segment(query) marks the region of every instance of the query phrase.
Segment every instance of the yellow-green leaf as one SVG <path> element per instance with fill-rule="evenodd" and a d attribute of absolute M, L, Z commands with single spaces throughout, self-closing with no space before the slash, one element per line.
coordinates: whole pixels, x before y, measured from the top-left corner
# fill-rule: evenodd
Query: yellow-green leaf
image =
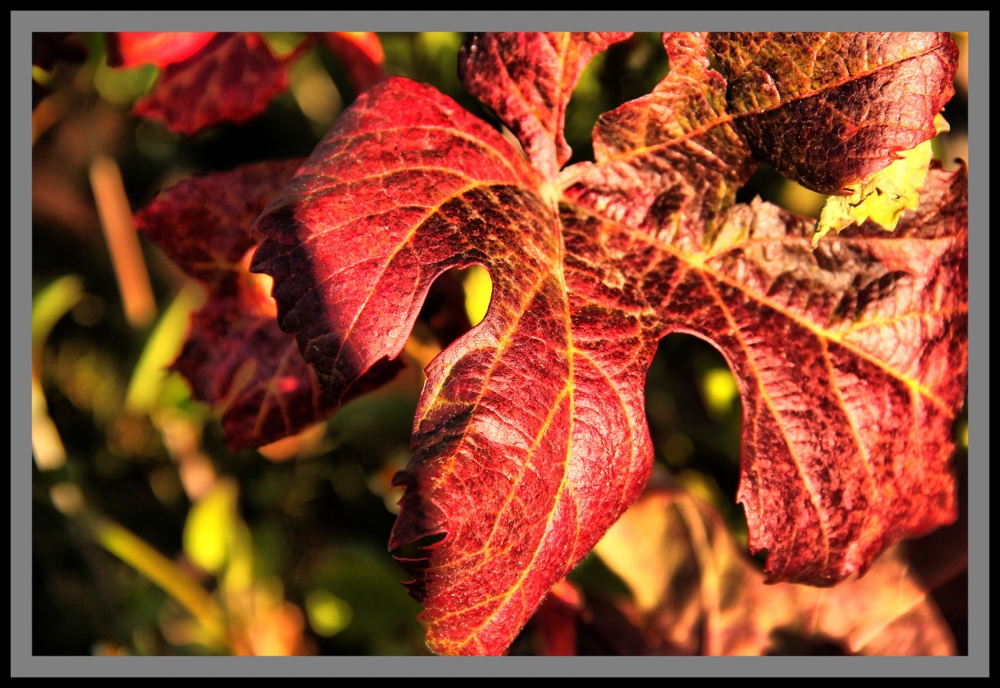
<path fill-rule="evenodd" d="M 237 487 L 229 481 L 222 480 L 218 482 L 213 490 L 191 508 L 184 531 L 184 550 L 192 561 L 207 572 L 219 573 L 229 557 L 232 537 L 237 518 L 236 511 Z"/>
<path fill-rule="evenodd" d="M 869 219 L 888 231 L 893 231 L 899 219 L 905 210 L 918 208 L 920 190 L 924 184 L 932 154 L 931 140 L 927 140 L 912 149 L 900 153 L 900 159 L 872 175 L 868 180 L 848 187 L 854 190 L 854 194 L 829 197 L 822 210 L 812 241 L 813 248 L 817 246 L 820 239 L 832 230 L 840 231 L 851 225 L 860 225 Z M 938 114 L 934 122 L 937 132 L 948 131 L 949 127 L 942 115 Z"/>

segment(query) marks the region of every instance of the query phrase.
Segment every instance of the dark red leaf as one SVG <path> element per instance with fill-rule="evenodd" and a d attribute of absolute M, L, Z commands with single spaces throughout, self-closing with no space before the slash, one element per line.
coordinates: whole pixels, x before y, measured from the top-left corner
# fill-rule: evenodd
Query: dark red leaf
<path fill-rule="evenodd" d="M 198 176 L 173 186 L 136 214 L 136 223 L 140 232 L 159 246 L 186 273 L 211 287 L 221 281 L 228 281 L 232 272 L 251 248 L 257 243 L 251 235 L 251 226 L 258 215 L 281 190 L 302 162 L 302 158 L 283 161 L 270 161 L 242 166 L 232 171 Z"/>
<path fill-rule="evenodd" d="M 958 50 L 948 33 L 726 33 L 712 34 L 710 44 L 728 81 L 731 112 L 744 115 L 736 120 L 758 159 L 769 162 L 781 173 L 818 192 L 829 194 L 846 193 L 845 186 L 859 182 L 895 161 L 899 153 L 935 136 L 934 117 L 953 96 Z"/>
<path fill-rule="evenodd" d="M 538 628 L 539 648 L 538 654 L 544 656 L 572 656 L 576 654 L 577 639 L 576 634 L 577 618 L 585 603 L 581 594 L 571 583 L 564 580 L 555 585 L 534 616 L 533 621 Z"/>
<path fill-rule="evenodd" d="M 132 67 L 149 63 L 162 67 L 188 59 L 204 47 L 215 36 L 217 32 L 117 32 L 107 34 L 106 44 L 108 65 L 112 67 Z"/>
<path fill-rule="evenodd" d="M 391 77 L 360 97 L 338 122 L 260 225 L 268 236 L 257 251 L 253 268 L 274 275 L 282 328 L 297 334 L 303 351 L 334 395 L 375 361 L 399 354 L 431 282 L 448 267 L 482 263 L 493 274 L 493 304 L 483 323 L 432 361 L 415 423 L 413 460 L 396 481 L 407 488 L 390 544 L 392 548 L 444 533 L 430 560 L 411 563 L 423 572 L 410 590 L 425 602 L 431 647 L 440 653 L 497 653 L 508 645 L 550 587 L 581 559 L 642 487 L 652 460 L 647 430 L 641 422 L 643 370 L 639 364 L 593 359 L 588 350 L 597 342 L 573 342 L 572 322 L 559 259 L 558 216 L 538 194 L 541 178 L 502 136 L 431 88 Z M 379 143 L 400 127 L 411 133 L 386 146 Z M 621 401 L 602 418 L 596 413 L 610 397 Z"/>
<path fill-rule="evenodd" d="M 672 71 L 652 94 L 603 116 L 594 135 L 597 160 L 557 172 L 563 100 L 576 77 L 548 81 L 561 64 L 569 75 L 586 59 L 553 60 L 552 46 L 564 45 L 569 56 L 595 52 L 563 37 L 474 37 L 466 47 L 466 79 L 520 136 L 530 163 L 495 131 L 431 88 L 390 77 L 352 104 L 258 225 L 268 236 L 256 252 L 253 269 L 273 276 L 282 329 L 293 333 L 332 401 L 339 400 L 372 365 L 398 356 L 433 279 L 449 268 L 482 263 L 493 278 L 493 301 L 484 321 L 432 360 L 415 420 L 412 462 L 394 481 L 406 489 L 389 547 L 417 544 L 422 554 L 400 561 L 415 576 L 408 588 L 424 605 L 429 647 L 440 654 L 502 653 L 551 588 L 582 558 L 640 492 L 653 463 L 642 398 L 645 373 L 660 338 L 673 330 L 694 333 L 718 345 L 736 373 L 745 412 L 741 498 L 747 509 L 753 550 L 767 548 L 770 579 L 829 584 L 865 569 L 886 546 L 954 519 L 950 424 L 962 401 L 966 376 L 967 252 L 966 174 L 932 170 L 918 210 L 905 215 L 894 235 L 865 225 L 811 247 L 812 223 L 760 201 L 732 207 L 735 192 L 756 165 L 737 120 L 724 99 L 727 83 L 709 68 L 704 35 L 665 35 Z M 495 90 L 476 73 L 516 79 Z"/>
<path fill-rule="evenodd" d="M 485 104 L 492 108 L 517 137 L 533 165 L 549 179 L 554 178 L 559 168 L 569 160 L 571 153 L 563 134 L 566 107 L 581 73 L 594 55 L 606 49 L 610 44 L 628 39 L 631 33 L 531 33 L 472 34 L 465 42 L 459 56 L 459 74 L 464 86 Z"/>
<path fill-rule="evenodd" d="M 323 35 L 328 46 L 338 57 L 345 70 L 352 89 L 357 95 L 368 89 L 385 75 L 383 50 L 377 34 L 372 32 L 330 32 Z"/>
<path fill-rule="evenodd" d="M 252 33 L 220 33 L 187 60 L 167 65 L 150 94 L 135 103 L 134 114 L 162 122 L 173 131 L 190 135 L 206 127 L 224 122 L 242 123 L 262 113 L 273 98 L 287 87 L 286 61 L 276 58 L 259 35 Z"/>
<path fill-rule="evenodd" d="M 768 578 L 829 585 L 866 568 L 882 550 L 902 538 L 920 535 L 955 519 L 951 424 L 964 399 L 967 362 L 967 192 L 965 171 L 946 173 L 932 169 L 918 212 L 907 213 L 892 236 L 869 224 L 810 250 L 811 222 L 759 201 L 734 207 L 704 251 L 687 253 L 578 209 L 563 211 L 567 286 L 571 294 L 593 294 L 605 303 L 629 303 L 637 319 L 645 314 L 647 334 L 654 341 L 672 331 L 690 332 L 715 344 L 729 361 L 739 385 L 744 409 L 742 474 L 738 500 L 745 505 L 752 551 L 769 550 Z M 598 312 L 593 319 L 616 331 L 615 321 Z M 617 284 L 632 285 L 638 293 L 608 288 Z"/>
<path fill-rule="evenodd" d="M 247 281 L 235 279 L 224 284 L 229 290 L 215 290 L 204 308 L 193 315 L 189 337 L 180 355 L 171 367 L 185 377 L 191 385 L 194 397 L 209 404 L 220 414 L 225 443 L 233 450 L 261 446 L 296 433 L 329 416 L 334 406 L 325 403 L 314 372 L 303 360 L 293 337 L 282 332 L 278 326 L 272 304 L 264 289 Z"/>
<path fill-rule="evenodd" d="M 720 213 L 734 203 L 736 191 L 746 182 L 756 165 L 742 136 L 733 127 L 732 116 L 726 111 L 726 84 L 719 74 L 711 70 L 706 53 L 706 37 L 702 34 L 664 34 L 664 43 L 670 59 L 671 71 L 652 93 L 602 115 L 593 131 L 595 163 L 579 163 L 563 171 L 559 181 L 566 199 L 591 208 L 610 219 L 638 228 L 685 251 L 698 250 L 707 232 L 718 223 Z"/>
<path fill-rule="evenodd" d="M 135 215 L 139 231 L 163 249 L 187 274 L 203 282 L 209 291 L 206 305 L 193 316 L 188 342 L 172 367 L 190 382 L 195 397 L 212 405 L 221 415 L 225 440 L 232 449 L 259 446 L 295 433 L 328 416 L 334 407 L 323 400 L 316 375 L 301 357 L 293 337 L 279 330 L 275 305 L 270 296 L 268 280 L 248 273 L 248 252 L 256 245 L 249 232 L 254 219 L 290 178 L 302 160 L 259 163 L 188 180 L 169 189 Z"/>

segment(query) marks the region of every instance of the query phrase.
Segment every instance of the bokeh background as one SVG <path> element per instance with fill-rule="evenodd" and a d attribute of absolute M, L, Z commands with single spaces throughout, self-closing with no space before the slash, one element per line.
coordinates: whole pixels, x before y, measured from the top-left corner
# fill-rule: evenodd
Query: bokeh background
<path fill-rule="evenodd" d="M 109 68 L 103 34 L 79 34 L 67 37 L 76 54 L 34 70 L 35 80 L 50 92 L 33 109 L 32 205 L 33 477 L 33 653 L 37 655 L 305 654 L 396 655 L 427 654 L 417 605 L 399 583 L 405 577 L 385 550 L 399 495 L 388 483 L 409 458 L 409 434 L 426 360 L 445 342 L 436 341 L 433 303 L 421 318 L 406 369 L 389 386 L 347 404 L 327 422 L 263 450 L 228 451 L 212 410 L 194 400 L 183 378 L 164 371 L 183 345 L 189 315 L 205 297 L 155 246 L 114 230 L 159 191 L 195 173 L 230 169 L 244 162 L 308 155 L 354 94 L 346 66 L 319 45 L 291 67 L 289 88 L 249 123 L 217 125 L 190 138 L 172 133 L 158 123 L 131 116 L 131 106 L 157 79 L 156 67 Z M 714 509 L 736 542 L 746 544 L 746 525 L 735 495 L 739 472 L 740 405 L 729 369 L 715 348 L 693 337 L 674 334 L 662 341 L 647 378 L 647 412 L 661 475 Z M 596 57 L 581 79 L 567 112 L 566 135 L 577 160 L 591 159 L 590 131 L 599 114 L 648 92 L 669 68 L 658 34 L 640 34 Z M 967 593 L 964 484 L 968 432 L 964 412 L 956 427 L 964 515 L 958 524 L 907 546 L 907 561 L 929 581 L 926 588 L 954 636 L 956 653 L 967 651 Z M 484 119 L 491 115 L 461 89 L 456 73 L 456 54 L 464 36 L 457 33 L 379 34 L 387 71 L 432 84 Z M 612 653 L 606 623 L 626 622 L 635 592 L 594 553 L 571 576 L 572 589 L 597 606 L 577 607 L 575 652 Z M 935 139 L 935 154 L 949 166 L 968 155 L 966 34 L 953 35 L 963 54 L 955 98 L 944 110 L 952 130 Z M 802 214 L 817 216 L 822 199 L 762 166 L 738 200 L 758 195 Z M 489 277 L 476 268 L 453 276 L 464 287 L 470 320 L 481 317 L 489 298 Z M 838 638 L 793 640 L 771 650 L 798 654 L 846 652 Z M 524 654 L 548 651 L 545 623 L 530 623 L 511 651 Z M 265 38 L 277 54 L 288 53 L 302 35 L 269 33 Z"/>

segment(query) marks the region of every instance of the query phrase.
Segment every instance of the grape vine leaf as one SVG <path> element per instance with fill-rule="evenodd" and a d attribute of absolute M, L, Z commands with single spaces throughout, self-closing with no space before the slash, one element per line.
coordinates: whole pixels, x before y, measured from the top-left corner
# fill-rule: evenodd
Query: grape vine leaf
<path fill-rule="evenodd" d="M 186 59 L 165 66 L 152 91 L 135 103 L 134 110 L 135 115 L 159 121 L 175 132 L 191 135 L 206 127 L 226 121 L 242 123 L 262 113 L 273 98 L 287 88 L 287 66 L 302 54 L 297 50 L 282 58 L 276 57 L 260 35 L 253 33 L 219 33 Z"/>
<path fill-rule="evenodd" d="M 785 654 L 781 640 L 793 638 L 815 643 L 833 642 L 852 655 L 954 655 L 955 640 L 923 582 L 916 576 L 897 545 L 877 560 L 864 577 L 852 577 L 832 589 L 781 583 L 766 586 L 763 576 L 740 549 L 716 510 L 667 480 L 652 480 L 644 493 L 595 547 L 595 552 L 632 589 L 639 624 L 647 636 L 687 654 L 720 655 Z"/>
<path fill-rule="evenodd" d="M 204 307 L 192 316 L 191 330 L 183 350 L 171 367 L 189 381 L 194 397 L 209 404 L 220 413 L 225 442 L 234 449 L 259 446 L 287 436 L 329 416 L 335 406 L 324 402 L 315 373 L 303 360 L 292 337 L 279 329 L 267 279 L 248 272 L 249 254 L 257 243 L 251 236 L 251 223 L 292 176 L 302 159 L 256 163 L 183 181 L 161 194 L 134 216 L 138 232 L 161 247 L 188 275 L 202 282 L 209 294 Z"/>
<path fill-rule="evenodd" d="M 926 60 L 927 50 L 911 52 L 911 39 L 849 37 L 842 42 L 873 66 L 867 73 L 815 69 L 815 81 L 790 78 L 808 63 L 797 56 L 767 61 L 762 56 L 794 53 L 804 37 L 772 34 L 759 51 L 754 35 L 664 34 L 671 71 L 652 93 L 602 116 L 594 132 L 595 161 L 555 170 L 569 155 L 560 145 L 563 108 L 574 78 L 545 85 L 544 74 L 577 74 L 594 51 L 586 35 L 547 41 L 559 51 L 501 36 L 470 36 L 462 60 L 483 60 L 464 72 L 464 83 L 518 135 L 527 159 L 495 130 L 434 89 L 396 76 L 383 80 L 349 107 L 256 226 L 264 235 L 251 269 L 272 276 L 281 329 L 294 334 L 306 361 L 315 368 L 329 403 L 337 403 L 366 370 L 399 355 L 433 279 L 449 268 L 482 264 L 493 278 L 493 299 L 485 319 L 432 360 L 415 419 L 411 462 L 395 481 L 405 489 L 389 548 L 418 545 L 420 556 L 398 558 L 415 579 L 407 587 L 423 603 L 429 648 L 443 654 L 501 654 L 552 587 L 583 557 L 640 493 L 651 471 L 652 453 L 642 402 L 645 373 L 660 338 L 675 330 L 699 335 L 718 347 L 734 370 L 744 407 L 742 475 L 738 498 L 746 508 L 752 551 L 768 550 L 768 579 L 830 584 L 865 570 L 890 544 L 955 519 L 951 423 L 964 398 L 967 361 L 967 173 L 931 170 L 917 210 L 905 214 L 891 237 L 868 223 L 811 247 L 812 222 L 760 201 L 735 205 L 735 194 L 762 157 L 803 183 L 840 189 L 892 160 L 905 128 L 915 146 L 938 112 L 927 105 L 946 101 L 955 67 L 946 47 L 920 70 L 940 72 L 917 83 L 905 63 Z M 882 121 L 845 144 L 840 122 L 867 122 L 865 113 L 928 83 L 941 86 L 901 128 Z M 796 84 L 795 98 L 763 100 L 747 77 L 752 66 L 777 84 Z M 802 148 L 800 140 L 853 153 L 833 165 Z M 495 58 L 499 55 L 517 84 L 477 78 Z M 709 45 L 736 84 L 710 68 Z M 845 113 L 833 128 L 819 126 L 834 108 Z M 916 44 L 947 45 L 947 33 Z"/>
<path fill-rule="evenodd" d="M 563 133 L 565 111 L 580 75 L 593 56 L 612 44 L 628 39 L 632 33 L 548 33 L 532 32 L 473 35 L 462 48 L 459 57 L 459 76 L 466 88 L 496 112 L 519 140 L 532 164 L 548 178 L 553 178 L 572 155 Z"/>
<path fill-rule="evenodd" d="M 948 33 L 720 33 L 709 36 L 709 45 L 728 84 L 729 111 L 739 115 L 736 124 L 749 143 L 757 159 L 768 162 L 779 172 L 818 192 L 827 194 L 852 193 L 846 186 L 862 181 L 896 160 L 902 151 L 909 150 L 936 135 L 935 116 L 953 96 L 958 50 Z"/>

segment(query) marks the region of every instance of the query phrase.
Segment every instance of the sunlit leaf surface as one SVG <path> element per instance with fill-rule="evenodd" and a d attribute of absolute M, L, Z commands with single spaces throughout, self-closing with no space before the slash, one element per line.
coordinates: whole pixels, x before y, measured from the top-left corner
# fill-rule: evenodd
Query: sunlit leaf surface
<path fill-rule="evenodd" d="M 659 339 L 673 331 L 693 333 L 718 346 L 735 373 L 744 412 L 740 500 L 746 509 L 752 551 L 768 550 L 767 579 L 829 585 L 867 569 L 881 552 L 903 537 L 922 534 L 955 518 L 951 425 L 964 397 L 967 363 L 967 172 L 931 169 L 917 208 L 904 214 L 892 236 L 867 223 L 810 246 L 814 223 L 759 200 L 735 205 L 735 193 L 763 159 L 813 189 L 839 191 L 933 134 L 933 118 L 951 93 L 955 54 L 947 34 L 832 35 L 817 45 L 812 35 L 666 34 L 671 71 L 651 94 L 603 115 L 594 132 L 595 161 L 557 170 L 569 157 L 561 132 L 565 98 L 590 56 L 616 39 L 582 35 L 469 37 L 462 53 L 464 80 L 518 136 L 528 158 L 488 125 L 435 90 L 395 76 L 381 81 L 349 107 L 256 226 L 267 235 L 255 254 L 252 270 L 272 276 L 281 329 L 293 333 L 331 403 L 339 402 L 366 372 L 399 355 L 433 280 L 450 268 L 482 264 L 493 278 L 493 300 L 483 321 L 433 359 L 415 419 L 412 460 L 395 481 L 406 489 L 389 547 L 417 546 L 400 561 L 415 576 L 408 588 L 423 604 L 430 649 L 447 654 L 502 653 L 551 588 L 586 554 L 640 493 L 651 470 L 652 452 L 643 409 L 644 376 Z M 711 70 L 707 48 L 716 52 L 723 75 Z"/>

